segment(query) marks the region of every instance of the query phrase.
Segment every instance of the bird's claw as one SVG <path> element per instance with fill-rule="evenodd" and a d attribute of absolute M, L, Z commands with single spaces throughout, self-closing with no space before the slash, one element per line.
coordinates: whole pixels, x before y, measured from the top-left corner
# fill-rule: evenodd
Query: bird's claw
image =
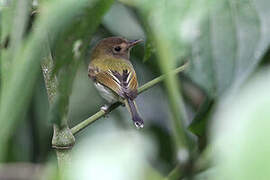
<path fill-rule="evenodd" d="M 110 106 L 106 104 L 104 105 L 100 108 L 102 110 L 107 114 L 109 111 Z"/>

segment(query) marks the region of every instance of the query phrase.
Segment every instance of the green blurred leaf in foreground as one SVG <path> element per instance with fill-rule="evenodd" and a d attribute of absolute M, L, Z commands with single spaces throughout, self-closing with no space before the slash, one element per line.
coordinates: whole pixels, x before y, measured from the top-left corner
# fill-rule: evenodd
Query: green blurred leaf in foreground
<path fill-rule="evenodd" d="M 156 155 L 156 149 L 152 139 L 151 140 L 147 134 L 143 134 L 135 130 L 124 130 L 114 125 L 112 121 L 110 121 L 105 123 L 96 125 L 96 129 L 92 129 L 91 133 L 79 143 L 73 150 L 73 155 L 74 159 L 71 167 L 66 172 L 68 177 L 65 179 L 74 180 L 78 179 L 83 180 L 93 179 L 104 180 L 110 179 L 111 180 L 144 180 L 146 174 L 151 172 L 149 164 L 147 163 L 147 159 L 153 159 Z M 162 179 L 155 175 L 157 174 L 152 174 L 149 179 Z M 103 134 L 99 132 L 103 130 Z"/>
<path fill-rule="evenodd" d="M 269 169 L 270 165 L 270 145 L 269 143 L 270 133 L 269 129 L 270 125 L 270 110 L 269 112 L 270 100 L 269 96 L 270 88 L 270 84 L 264 82 L 269 82 L 270 74 L 269 69 L 259 73 L 246 85 L 237 93 L 231 94 L 224 99 L 217 108 L 217 112 L 214 117 L 214 123 L 211 129 L 211 141 L 213 145 L 212 154 L 213 162 L 217 167 L 212 175 L 211 179 L 216 180 L 222 179 L 239 180 L 255 180 L 253 179 L 268 180 L 270 177 L 270 173 Z"/>

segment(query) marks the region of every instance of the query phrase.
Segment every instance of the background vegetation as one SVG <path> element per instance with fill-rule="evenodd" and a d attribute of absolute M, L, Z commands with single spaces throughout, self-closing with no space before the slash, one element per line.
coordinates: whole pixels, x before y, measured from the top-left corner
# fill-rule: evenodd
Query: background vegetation
<path fill-rule="evenodd" d="M 171 180 L 184 179 L 269 179 L 270 146 L 268 142 L 270 121 L 269 47 L 270 41 L 270 0 L 264 0 L 168 0 L 39 0 L 0 0 L 0 163 L 0 179 L 114 179 L 118 180 L 147 179 L 166 179 Z M 143 130 L 136 130 L 126 109 L 116 104 L 112 112 L 104 117 L 105 113 L 99 109 L 105 102 L 98 94 L 87 75 L 87 67 L 92 47 L 101 39 L 110 36 L 120 36 L 130 39 L 143 38 L 145 43 L 132 49 L 131 60 L 136 70 L 140 86 L 148 83 L 139 90 L 144 92 L 137 97 L 137 104 L 146 124 Z M 152 81 L 151 80 L 164 74 L 166 75 Z M 177 72 L 173 70 L 182 66 Z"/>

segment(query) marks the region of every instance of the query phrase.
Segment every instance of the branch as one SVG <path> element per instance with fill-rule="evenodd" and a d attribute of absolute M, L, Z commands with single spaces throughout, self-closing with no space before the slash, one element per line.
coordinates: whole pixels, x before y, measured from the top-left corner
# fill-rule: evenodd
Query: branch
<path fill-rule="evenodd" d="M 106 115 L 106 112 L 103 110 L 101 110 L 99 111 L 93 115 L 75 126 L 71 129 L 72 134 L 76 134 L 100 118 Z M 151 88 L 164 80 L 168 74 L 164 74 L 166 75 L 162 75 L 148 82 L 142 86 L 138 88 L 138 94 L 139 94 Z M 184 65 L 177 68 L 171 72 L 170 73 L 174 75 L 185 70 L 187 68 L 188 64 L 189 63 L 185 63 Z M 122 104 L 119 102 L 115 103 L 110 107 L 110 108 L 107 113 L 108 113 L 120 106 Z"/>
<path fill-rule="evenodd" d="M 69 148 L 71 148 L 75 142 L 75 138 L 67 127 L 60 129 L 58 125 L 54 123 L 53 127 L 54 131 L 52 141 L 52 147 L 55 148 L 58 162 L 58 164 L 59 168 L 62 172 L 65 167 L 71 163 L 70 152 Z M 59 85 L 56 76 L 52 74 L 54 64 L 53 63 L 53 59 L 51 53 L 48 40 L 44 43 L 45 44 L 45 48 L 47 52 L 46 54 L 50 54 L 44 60 L 41 66 L 42 68 L 43 75 L 48 96 L 50 107 L 52 106 L 54 101 L 56 97 L 57 91 Z M 61 147 L 70 147 L 66 149 L 61 149 Z"/>

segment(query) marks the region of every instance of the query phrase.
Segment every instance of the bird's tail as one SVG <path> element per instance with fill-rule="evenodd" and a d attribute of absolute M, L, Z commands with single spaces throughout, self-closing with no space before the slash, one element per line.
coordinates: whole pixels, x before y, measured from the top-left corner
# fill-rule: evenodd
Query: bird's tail
<path fill-rule="evenodd" d="M 132 100 L 128 98 L 128 99 L 125 100 L 125 104 L 130 113 L 132 117 L 132 119 L 134 123 L 134 125 L 138 128 L 143 128 L 144 124 L 143 120 L 140 116 L 137 109 L 137 105 L 136 105 L 135 101 Z"/>

